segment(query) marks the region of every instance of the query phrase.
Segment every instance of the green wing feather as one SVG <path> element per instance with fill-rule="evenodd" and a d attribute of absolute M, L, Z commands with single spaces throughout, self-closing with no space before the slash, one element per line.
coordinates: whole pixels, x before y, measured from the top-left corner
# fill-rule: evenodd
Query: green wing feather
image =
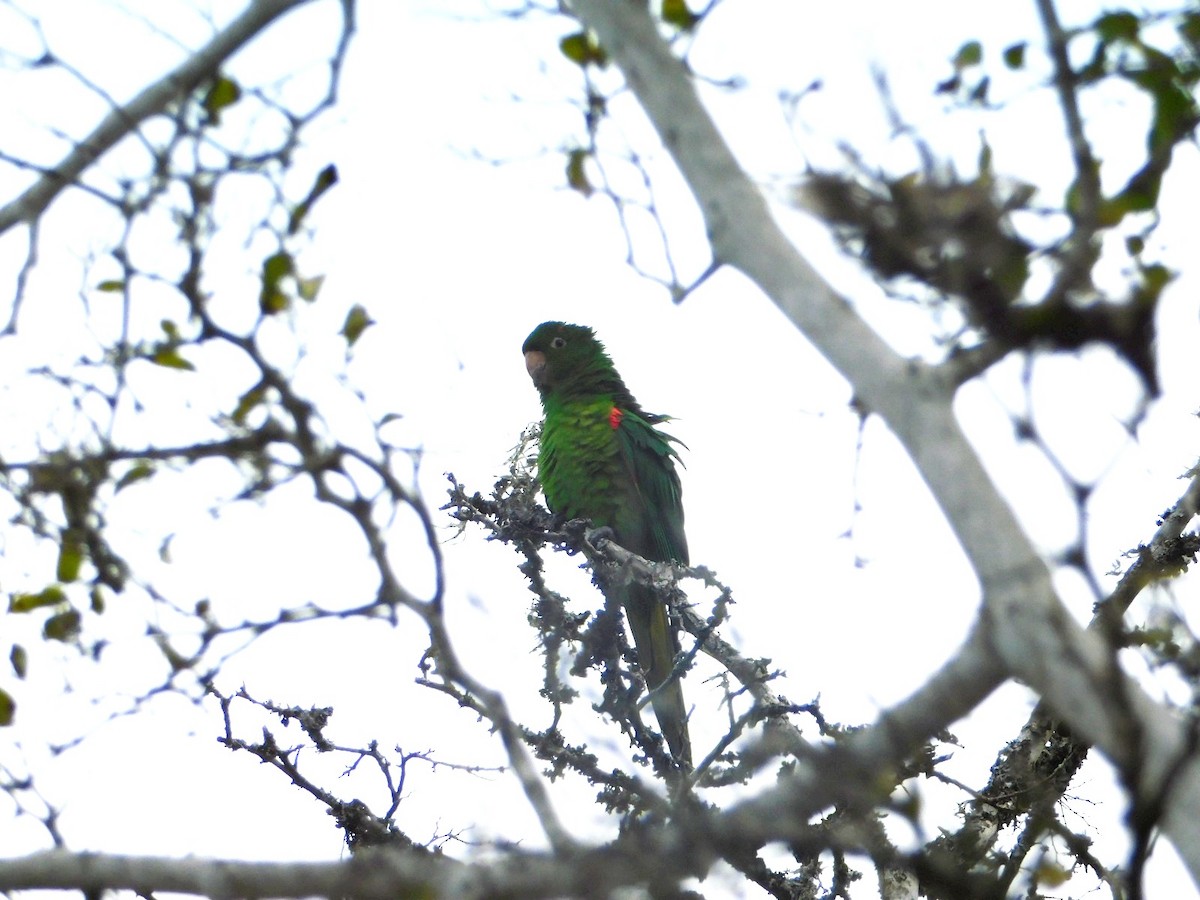
<path fill-rule="evenodd" d="M 650 560 L 688 563 L 688 550 L 684 532 L 680 482 L 675 466 L 676 455 L 671 438 L 653 427 L 652 420 L 635 412 L 623 411 L 615 432 L 625 473 L 625 502 L 618 506 L 614 531 L 618 543 Z M 667 609 L 647 586 L 632 584 L 624 586 L 622 600 L 648 688 L 652 691 L 652 705 L 673 754 L 691 767 L 691 751 L 685 702 L 678 678 L 665 685 L 680 649 L 677 629 L 671 626 Z"/>
<path fill-rule="evenodd" d="M 631 543 L 624 545 L 651 560 L 688 563 L 688 550 L 684 530 L 680 481 L 675 466 L 678 456 L 672 444 L 678 441 L 653 427 L 655 422 L 665 420 L 657 416 L 644 416 L 636 412 L 622 411 L 616 433 L 622 461 L 636 498 L 632 508 L 625 507 L 633 520 L 628 528 L 615 528 L 619 535 L 623 530 Z"/>

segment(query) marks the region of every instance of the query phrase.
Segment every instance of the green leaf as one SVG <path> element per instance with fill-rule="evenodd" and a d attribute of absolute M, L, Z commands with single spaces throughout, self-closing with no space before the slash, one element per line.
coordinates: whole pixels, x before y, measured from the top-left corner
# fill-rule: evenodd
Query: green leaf
<path fill-rule="evenodd" d="M 91 610 L 97 614 L 103 614 L 106 605 L 103 593 L 99 585 L 93 585 L 89 593 Z"/>
<path fill-rule="evenodd" d="M 1172 59 L 1164 54 L 1151 55 L 1147 53 L 1147 67 L 1143 71 L 1131 73 L 1128 77 L 1151 95 L 1154 103 L 1154 115 L 1147 142 L 1151 154 L 1169 153 L 1175 144 L 1190 136 L 1200 119 L 1192 92 L 1180 86 L 1182 75 Z M 1159 167 L 1165 168 L 1166 160 Z"/>
<path fill-rule="evenodd" d="M 1025 58 L 1025 54 L 1027 45 L 1024 41 L 1011 45 L 1003 50 L 1002 57 L 1005 64 L 1010 70 L 1018 70 L 1024 68 Z"/>
<path fill-rule="evenodd" d="M 1141 268 L 1141 272 L 1144 283 L 1144 292 L 1155 298 L 1160 294 L 1162 290 L 1176 275 L 1174 271 L 1161 264 L 1152 264 Z"/>
<path fill-rule="evenodd" d="M 1136 15 L 1127 11 L 1116 11 L 1102 15 L 1095 23 L 1094 28 L 1101 40 L 1105 43 L 1110 43 L 1117 41 L 1138 42 L 1140 22 Z"/>
<path fill-rule="evenodd" d="M 84 547 L 72 536 L 64 535 L 60 549 L 56 570 L 56 579 L 62 583 L 71 583 L 77 580 L 79 576 L 84 556 Z"/>
<path fill-rule="evenodd" d="M 157 365 L 172 369 L 194 371 L 196 366 L 180 355 L 176 348 L 168 345 L 160 345 L 150 357 L 150 361 Z"/>
<path fill-rule="evenodd" d="M 96 290 L 103 292 L 123 292 L 125 288 L 126 284 L 123 280 L 106 280 L 101 282 L 96 286 Z"/>
<path fill-rule="evenodd" d="M 953 60 L 955 70 L 960 72 L 964 69 L 981 64 L 983 53 L 982 44 L 976 40 L 965 42 L 958 50 Z"/>
<path fill-rule="evenodd" d="M 338 182 L 338 173 L 335 165 L 329 164 L 317 176 L 313 186 L 304 200 L 296 206 L 289 217 L 288 234 L 295 234 L 317 200 L 327 191 Z"/>
<path fill-rule="evenodd" d="M 138 462 L 125 472 L 115 484 L 114 493 L 119 492 L 123 489 L 139 481 L 144 480 L 152 476 L 156 470 L 149 462 Z"/>
<path fill-rule="evenodd" d="M 290 306 L 290 298 L 283 291 L 273 288 L 264 290 L 260 296 L 260 308 L 264 314 L 273 315 L 287 310 Z"/>
<path fill-rule="evenodd" d="M 1097 210 L 1097 224 L 1104 228 L 1116 226 L 1130 213 L 1152 211 L 1156 205 L 1161 184 L 1161 174 L 1147 166 L 1133 176 L 1124 189 L 1112 197 L 1102 199 Z"/>
<path fill-rule="evenodd" d="M 15 709 L 16 704 L 11 695 L 2 689 L 0 689 L 0 727 L 11 726 L 13 722 Z"/>
<path fill-rule="evenodd" d="M 232 420 L 239 425 L 245 425 L 249 413 L 264 402 L 267 392 L 267 386 L 262 383 L 247 391 L 239 398 L 238 403 L 231 415 Z"/>
<path fill-rule="evenodd" d="M 686 0 L 662 0 L 662 17 L 663 21 L 685 31 L 692 29 L 699 19 L 697 15 L 691 12 L 687 5 Z"/>
<path fill-rule="evenodd" d="M 14 644 L 10 652 L 10 663 L 17 678 L 22 679 L 26 678 L 28 664 L 27 653 L 24 647 L 19 644 Z"/>
<path fill-rule="evenodd" d="M 1126 238 L 1126 248 L 1128 253 L 1132 256 L 1137 257 L 1142 253 L 1145 247 L 1145 240 L 1140 236 L 1132 235 Z"/>
<path fill-rule="evenodd" d="M 81 615 L 76 609 L 69 609 L 51 616 L 43 626 L 43 635 L 46 639 L 64 642 L 71 640 L 77 636 L 81 629 Z"/>
<path fill-rule="evenodd" d="M 560 50 L 568 59 L 581 66 L 586 65 L 589 59 L 590 53 L 586 32 L 578 32 L 562 38 L 560 42 Z"/>
<path fill-rule="evenodd" d="M 1113 200 L 1122 203 L 1127 211 L 1138 212 L 1152 211 L 1156 206 L 1161 188 L 1162 172 L 1150 162 L 1132 176 L 1123 190 Z"/>
<path fill-rule="evenodd" d="M 294 261 L 290 254 L 282 250 L 264 259 L 262 280 L 267 284 L 276 285 L 285 277 L 293 273 L 294 269 Z"/>
<path fill-rule="evenodd" d="M 299 296 L 304 300 L 308 302 L 312 302 L 316 300 L 325 279 L 325 275 L 319 275 L 309 278 L 297 279 L 297 287 Z"/>
<path fill-rule="evenodd" d="M 574 190 L 586 197 L 590 196 L 594 190 L 588 178 L 585 167 L 585 162 L 590 155 L 588 151 L 581 149 L 574 149 L 569 152 L 566 170 L 567 184 Z"/>
<path fill-rule="evenodd" d="M 1119 224 L 1130 210 L 1129 204 L 1123 199 L 1121 194 L 1113 198 L 1103 198 L 1097 207 L 1096 224 L 1102 228 L 1110 228 Z"/>
<path fill-rule="evenodd" d="M 221 111 L 237 102 L 241 96 L 240 86 L 234 80 L 222 75 L 216 78 L 203 99 L 202 104 L 207 116 L 208 122 L 215 125 L 219 124 Z"/>
<path fill-rule="evenodd" d="M 564 37 L 560 42 L 560 48 L 563 55 L 573 62 L 582 67 L 593 63 L 602 67 L 607 64 L 607 55 L 591 34 L 585 31 L 581 31 Z"/>
<path fill-rule="evenodd" d="M 24 613 L 37 609 L 66 602 L 66 595 L 62 588 L 56 585 L 52 585 L 37 593 L 21 593 L 13 594 L 10 599 L 9 613 Z"/>
<path fill-rule="evenodd" d="M 270 315 L 287 310 L 290 305 L 290 299 L 280 288 L 281 280 L 294 273 L 294 261 L 290 254 L 282 250 L 264 259 L 262 277 L 262 289 L 260 295 L 260 308 L 263 313 Z"/>
<path fill-rule="evenodd" d="M 365 308 L 361 304 L 356 304 L 351 308 L 346 317 L 341 333 L 346 339 L 348 346 L 353 346 L 361 336 L 366 329 L 375 323 Z"/>

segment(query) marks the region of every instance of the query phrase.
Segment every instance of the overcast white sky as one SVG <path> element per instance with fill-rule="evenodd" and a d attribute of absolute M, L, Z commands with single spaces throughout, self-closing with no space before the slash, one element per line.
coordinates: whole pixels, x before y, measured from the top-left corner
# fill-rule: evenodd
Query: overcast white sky
<path fill-rule="evenodd" d="M 780 689 L 797 703 L 819 696 L 830 719 L 858 724 L 907 694 L 956 649 L 978 606 L 974 580 L 934 505 L 888 433 L 870 422 L 862 448 L 847 386 L 756 290 L 734 273 L 719 273 L 680 306 L 628 267 L 610 206 L 565 189 L 561 151 L 579 131 L 574 67 L 555 54 L 565 21 L 502 21 L 474 3 L 363 1 L 341 102 L 308 139 L 295 176 L 299 193 L 323 164 L 336 162 L 342 181 L 320 204 L 302 267 L 328 276 L 319 303 L 303 314 L 310 333 L 334 335 L 349 304 L 363 303 L 377 322 L 356 348 L 347 372 L 374 414 L 402 412 L 396 433 L 424 450 L 420 482 L 432 506 L 441 505 L 447 470 L 474 489 L 490 488 L 522 428 L 540 414 L 519 353 L 525 334 L 550 317 L 594 325 L 642 404 L 677 417 L 672 430 L 688 444 L 684 484 L 691 555 L 733 585 L 738 604 L 726 635 L 748 655 L 769 657 L 788 674 Z M 992 95 L 1012 101 L 1004 116 L 953 115 L 932 91 L 961 42 L 979 37 L 989 55 L 1037 33 L 1032 4 L 779 2 L 725 3 L 693 50 L 697 71 L 746 80 L 740 91 L 709 89 L 705 95 L 743 162 L 777 200 L 805 166 L 837 163 L 836 141 L 849 140 L 873 164 L 911 165 L 911 146 L 892 138 L 869 76 L 872 63 L 886 71 L 902 113 L 968 172 L 986 126 L 999 169 L 1060 193 L 1070 172 L 1052 102 L 1025 79 L 997 80 Z M 319 807 L 278 778 L 216 747 L 213 713 L 165 696 L 152 704 L 152 717 L 100 725 L 84 746 L 50 761 L 37 751 L 39 737 L 72 731 L 86 704 L 21 725 L 22 754 L 48 773 L 38 783 L 64 810 L 62 826 L 74 848 L 255 858 L 327 858 L 340 854 L 339 834 Z M 1104 478 L 1089 519 L 1089 551 L 1100 570 L 1150 534 L 1197 454 L 1196 302 L 1186 273 L 1164 298 L 1164 396 L 1134 445 L 1119 426 L 1134 404 L 1134 380 L 1100 352 L 1045 364 L 1035 414 L 1074 473 Z M 338 740 L 426 750 L 432 720 L 444 735 L 433 748 L 449 762 L 502 762 L 497 744 L 467 715 L 411 684 L 424 643 L 414 618 L 395 629 L 356 622 L 278 632 L 230 663 L 222 684 L 284 703 L 334 705 Z M 351 604 L 370 594 L 373 580 L 339 544 L 345 526 L 308 510 L 300 489 L 265 508 L 245 505 L 181 522 L 166 566 L 147 544 L 143 561 L 183 602 L 210 596 L 218 612 L 250 616 L 304 599 Z M 471 531 L 454 539 L 446 519 L 450 619 L 475 676 L 504 686 L 515 711 L 534 714 L 539 670 L 525 616 L 529 598 L 514 556 Z M 188 3 L 39 3 L 50 47 L 122 100 L 178 60 L 172 41 L 138 23 L 143 14 L 190 47 L 208 34 Z M 1006 364 L 962 395 L 963 418 L 1027 526 L 1049 553 L 1069 545 L 1076 528 L 1068 496 L 1034 452 L 1014 446 L 1003 408 L 1022 409 L 1019 366 Z M 41 354 L 70 359 L 80 335 L 63 321 L 77 305 L 81 258 L 103 251 L 107 233 L 65 203 L 43 230 L 42 266 L 21 329 L 34 343 L 0 353 L 0 384 L 9 409 L 30 401 L 16 372 Z M 481 822 L 468 838 L 541 839 L 510 777 L 415 769 L 397 821 L 415 839 Z M 82 134 L 105 109 L 58 71 L 19 97 L 0 83 L 0 121 L 21 122 L 22 153 L 36 156 L 47 125 Z M 234 73 L 301 71 L 295 90 L 316 82 L 338 7 L 326 1 L 292 16 L 234 66 Z M 929 350 L 917 313 L 886 300 L 830 252 L 828 241 L 806 217 L 777 202 L 779 220 L 900 347 L 915 354 Z M 956 775 L 979 787 L 999 745 L 1023 722 L 1031 703 L 1020 687 L 1007 686 L 961 729 Z M 659 200 L 685 281 L 708 264 L 691 200 L 668 174 Z M 1115 169 L 1142 137 L 1137 98 L 1115 97 L 1088 124 L 1127 143 L 1102 153 Z M 158 373 L 139 389 L 153 402 L 211 404 L 213 388 L 188 373 Z M 1123 809 L 1085 806 L 1107 792 L 1108 772 L 1095 764 L 1077 786 L 1081 815 L 1103 835 L 1119 833 Z M 336 340 L 313 337 L 297 377 L 330 398 L 341 349 Z M 157 485 L 152 508 L 202 508 L 233 486 L 216 471 L 210 483 Z M 33 850 L 45 839 L 29 822 L 0 820 L 6 853 Z M 573 828 L 593 825 L 589 791 L 572 785 L 558 799 Z M 818 80 L 824 87 L 801 102 L 797 127 L 789 127 L 777 94 Z M 1169 220 L 1154 250 L 1182 265 L 1195 233 L 1173 234 Z M 20 589 L 32 566 L 12 561 L 21 539 L 5 538 L 4 589 Z M 74 666 L 66 678 L 108 678 L 88 693 L 140 684 L 128 671 L 97 675 Z M 153 658 L 130 623 L 121 637 L 127 667 Z M 25 689 L 53 705 L 64 676 L 41 673 Z M 693 718 L 699 745 L 722 733 L 721 714 Z M 1084 619 L 1092 601 L 1064 575 L 1063 596 Z M 19 263 L 20 241 L 0 238 L 5 283 Z M 128 506 L 120 525 L 152 535 L 145 507 Z M 350 403 L 328 413 L 338 430 L 364 427 Z M 1061 2 L 1064 22 L 1091 18 L 1098 3 Z M 699 709 L 718 695 L 694 676 L 685 687 Z M 1179 897 L 1193 888 L 1167 864 L 1155 870 Z M 563 561 L 554 570 L 582 595 L 587 579 Z M 409 584 L 420 588 L 428 562 L 415 550 Z M 220 24 L 242 4 L 213 3 Z M 1192 152 L 1180 154 L 1183 177 L 1196 175 Z M 629 117 L 621 125 L 638 141 L 645 127 Z M 0 171 L 5 199 L 19 179 Z M 1179 598 L 1196 596 L 1194 583 L 1181 582 Z M 12 84 L 38 75 L 3 71 Z M 246 279 L 229 272 L 229 296 Z"/>

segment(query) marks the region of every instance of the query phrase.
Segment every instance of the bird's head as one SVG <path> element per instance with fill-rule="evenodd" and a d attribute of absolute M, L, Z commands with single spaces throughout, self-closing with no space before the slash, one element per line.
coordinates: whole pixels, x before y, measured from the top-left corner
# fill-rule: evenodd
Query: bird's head
<path fill-rule="evenodd" d="M 544 394 L 564 386 L 581 375 L 598 370 L 612 372 L 612 363 L 593 330 L 589 327 L 559 322 L 544 322 L 529 335 L 522 347 L 527 371 L 538 390 Z"/>

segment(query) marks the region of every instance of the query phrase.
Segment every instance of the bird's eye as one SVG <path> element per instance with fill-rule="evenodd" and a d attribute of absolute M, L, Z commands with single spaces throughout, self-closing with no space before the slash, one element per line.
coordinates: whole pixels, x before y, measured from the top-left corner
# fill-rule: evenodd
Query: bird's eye
<path fill-rule="evenodd" d="M 552 339 L 551 343 L 551 347 L 555 349 L 561 349 L 566 346 L 566 339 L 560 336 Z"/>

